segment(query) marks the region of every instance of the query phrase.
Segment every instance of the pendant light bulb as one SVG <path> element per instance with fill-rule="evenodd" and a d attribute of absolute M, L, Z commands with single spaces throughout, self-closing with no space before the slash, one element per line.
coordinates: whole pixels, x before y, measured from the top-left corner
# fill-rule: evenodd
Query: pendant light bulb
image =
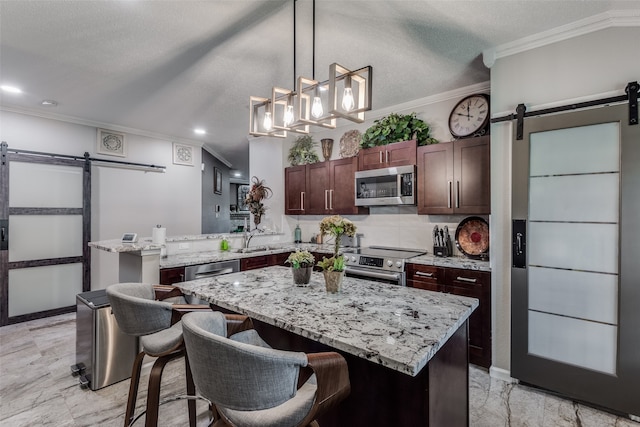
<path fill-rule="evenodd" d="M 311 112 L 312 116 L 316 118 L 317 119 L 323 116 L 323 109 L 322 105 L 321 98 L 316 94 L 313 101 Z"/>
<path fill-rule="evenodd" d="M 343 94 L 342 101 L 342 106 L 345 111 L 350 111 L 354 109 L 355 105 L 352 89 L 350 87 L 346 87 Z"/>
<path fill-rule="evenodd" d="M 263 126 L 267 131 L 271 130 L 272 126 L 272 121 L 271 112 L 265 112 L 264 117 Z"/>
<path fill-rule="evenodd" d="M 294 120 L 294 113 L 293 106 L 291 105 L 287 105 L 283 118 L 283 122 L 285 127 L 290 125 Z"/>

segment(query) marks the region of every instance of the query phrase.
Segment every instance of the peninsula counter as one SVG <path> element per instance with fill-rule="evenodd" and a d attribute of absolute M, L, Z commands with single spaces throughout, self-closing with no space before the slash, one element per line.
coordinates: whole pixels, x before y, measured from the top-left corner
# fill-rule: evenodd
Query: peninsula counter
<path fill-rule="evenodd" d="M 186 293 L 207 301 L 217 308 L 251 316 L 260 335 L 275 348 L 312 352 L 319 351 L 338 351 L 347 359 L 352 390 L 350 396 L 337 408 L 320 421 L 322 426 L 468 426 L 468 363 L 467 318 L 479 304 L 476 299 L 385 284 L 359 279 L 344 277 L 342 293 L 326 294 L 322 273 L 313 272 L 310 286 L 300 287 L 293 285 L 290 268 L 270 267 L 175 284 Z"/>

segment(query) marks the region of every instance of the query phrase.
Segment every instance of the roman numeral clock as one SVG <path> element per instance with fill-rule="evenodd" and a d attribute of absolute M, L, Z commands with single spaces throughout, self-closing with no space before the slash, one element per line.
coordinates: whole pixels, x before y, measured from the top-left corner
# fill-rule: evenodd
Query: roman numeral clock
<path fill-rule="evenodd" d="M 487 133 L 489 122 L 489 96 L 485 94 L 474 94 L 464 98 L 457 103 L 451 112 L 449 119 L 449 128 L 451 133 L 456 139 L 463 138 L 481 136 Z"/>

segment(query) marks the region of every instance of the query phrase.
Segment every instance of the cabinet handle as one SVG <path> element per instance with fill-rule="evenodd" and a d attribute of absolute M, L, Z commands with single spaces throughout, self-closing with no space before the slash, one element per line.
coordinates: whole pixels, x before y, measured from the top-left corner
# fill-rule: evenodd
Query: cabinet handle
<path fill-rule="evenodd" d="M 416 271 L 415 274 L 417 276 L 429 277 L 433 277 L 433 273 L 432 272 L 428 273 L 423 272 L 419 271 Z"/>
<path fill-rule="evenodd" d="M 324 207 L 326 211 L 328 208 L 328 190 L 325 190 L 325 205 Z"/>
<path fill-rule="evenodd" d="M 460 181 L 456 181 L 456 208 L 459 208 L 460 206 Z"/>
<path fill-rule="evenodd" d="M 389 154 L 388 150 L 385 150 L 385 155 L 386 163 L 389 163 Z"/>
<path fill-rule="evenodd" d="M 305 192 L 301 192 L 300 194 L 301 206 L 301 210 L 304 210 L 304 198 Z"/>
<path fill-rule="evenodd" d="M 329 191 L 329 209 L 332 210 L 333 208 L 333 194 L 334 190 L 332 189 L 330 190 Z"/>
<path fill-rule="evenodd" d="M 456 277 L 457 282 L 458 281 L 472 283 L 476 283 L 478 279 L 474 278 Z"/>
<path fill-rule="evenodd" d="M 383 163 L 383 158 L 382 151 L 380 151 L 379 154 L 380 160 L 379 158 L 379 163 Z"/>
<path fill-rule="evenodd" d="M 452 181 L 448 181 L 448 194 L 447 207 L 450 208 L 452 207 Z"/>
<path fill-rule="evenodd" d="M 180 275 L 180 282 L 184 282 L 185 281 L 184 278 L 184 274 L 180 274 L 179 277 Z"/>

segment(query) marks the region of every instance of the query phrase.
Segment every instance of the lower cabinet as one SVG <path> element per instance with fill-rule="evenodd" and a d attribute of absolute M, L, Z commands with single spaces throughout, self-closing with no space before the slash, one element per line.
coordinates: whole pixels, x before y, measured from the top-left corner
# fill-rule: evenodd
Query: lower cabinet
<path fill-rule="evenodd" d="M 483 367 L 489 368 L 491 363 L 491 273 L 482 271 L 431 266 L 408 263 L 407 268 L 407 286 L 422 289 L 476 298 L 479 300 L 479 306 L 469 318 L 469 352 L 470 362 Z"/>
<path fill-rule="evenodd" d="M 243 271 L 278 265 L 280 266 L 284 266 L 285 262 L 289 255 L 289 252 L 285 252 L 283 253 L 271 254 L 245 258 L 240 259 L 240 270 Z"/>
<path fill-rule="evenodd" d="M 185 267 L 176 267 L 174 268 L 170 268 L 160 269 L 159 280 L 160 284 L 165 285 L 170 285 L 176 283 L 185 281 Z"/>

